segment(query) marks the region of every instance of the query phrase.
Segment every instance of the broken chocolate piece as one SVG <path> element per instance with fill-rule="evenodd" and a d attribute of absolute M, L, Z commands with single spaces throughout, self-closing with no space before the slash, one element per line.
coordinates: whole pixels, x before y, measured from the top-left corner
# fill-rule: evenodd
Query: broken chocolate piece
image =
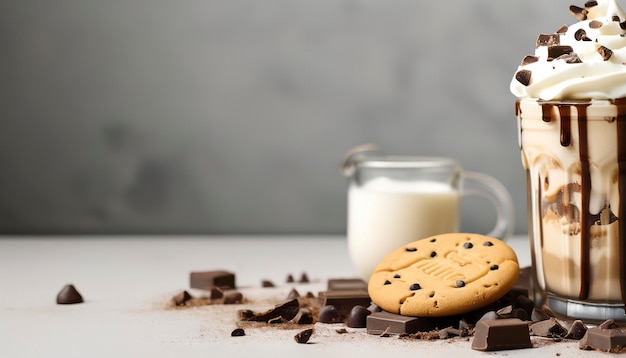
<path fill-rule="evenodd" d="M 314 331 L 312 328 L 301 331 L 294 336 L 294 340 L 298 343 L 300 344 L 304 344 L 308 342 Z"/>
<path fill-rule="evenodd" d="M 294 288 L 289 292 L 289 293 L 287 297 L 288 301 L 289 300 L 300 297 L 300 295 L 298 291 Z"/>
<path fill-rule="evenodd" d="M 192 299 L 192 296 L 185 290 L 172 297 L 172 300 L 176 306 L 180 306 L 185 305 L 188 301 Z"/>
<path fill-rule="evenodd" d="M 353 328 L 366 328 L 366 318 L 372 313 L 368 309 L 362 306 L 357 305 L 353 307 L 353 308 L 348 316 L 346 323 L 347 326 Z"/>
<path fill-rule="evenodd" d="M 306 308 L 301 308 L 296 316 L 293 318 L 293 322 L 297 324 L 312 324 L 313 322 L 313 317 L 311 312 L 310 309 Z"/>
<path fill-rule="evenodd" d="M 330 291 L 353 291 L 358 290 L 367 291 L 368 285 L 365 281 L 359 278 L 338 278 L 334 279 L 328 279 L 327 290 Z"/>
<path fill-rule="evenodd" d="M 550 59 L 555 59 L 563 55 L 568 55 L 573 53 L 573 49 L 571 46 L 563 45 L 559 45 L 557 46 L 552 46 L 548 47 L 548 61 L 552 60 Z"/>
<path fill-rule="evenodd" d="M 537 322 L 547 320 L 551 317 L 543 308 L 534 308 L 531 314 L 531 321 L 533 322 Z"/>
<path fill-rule="evenodd" d="M 418 332 L 429 331 L 436 329 L 440 320 L 428 317 L 412 317 L 399 315 L 383 311 L 380 312 L 374 312 L 366 317 L 366 326 L 368 334 L 381 335 L 395 335 L 410 334 Z"/>
<path fill-rule="evenodd" d="M 304 272 L 303 272 L 299 280 L 299 283 L 309 283 L 310 281 L 307 274 Z"/>
<path fill-rule="evenodd" d="M 57 295 L 56 300 L 56 304 L 76 304 L 84 302 L 82 297 L 73 284 L 66 284 Z"/>
<path fill-rule="evenodd" d="M 231 335 L 232 337 L 245 336 L 245 332 L 244 329 L 240 328 L 235 328 L 231 333 Z"/>
<path fill-rule="evenodd" d="M 270 288 L 275 287 L 275 284 L 270 280 L 262 280 L 261 285 L 264 288 Z"/>
<path fill-rule="evenodd" d="M 556 318 L 550 318 L 547 320 L 541 321 L 531 324 L 530 329 L 531 333 L 536 336 L 551 338 L 560 337 L 564 337 L 567 333 L 567 331 L 560 323 Z"/>
<path fill-rule="evenodd" d="M 603 23 L 601 21 L 593 20 L 589 23 L 589 27 L 593 29 L 597 29 L 602 27 L 603 25 Z"/>
<path fill-rule="evenodd" d="M 335 306 L 331 305 L 326 305 L 321 309 L 318 317 L 318 321 L 322 323 L 336 323 L 340 321 L 340 317 L 338 312 Z"/>
<path fill-rule="evenodd" d="M 236 288 L 235 283 L 235 275 L 231 272 L 220 270 L 215 271 L 193 272 L 190 273 L 190 287 L 199 289 L 208 290 L 214 287 L 218 287 L 224 289 L 232 289 Z"/>
<path fill-rule="evenodd" d="M 568 28 L 568 25 L 565 24 L 563 25 L 556 31 L 554 32 L 558 34 L 563 34 L 567 32 Z"/>
<path fill-rule="evenodd" d="M 531 55 L 527 55 L 522 59 L 521 66 L 523 66 L 537 62 L 538 62 L 539 58 L 539 57 Z"/>
<path fill-rule="evenodd" d="M 539 34 L 536 40 L 536 46 L 537 48 L 543 46 L 552 46 L 559 45 L 560 43 L 560 35 L 556 33 L 554 34 Z"/>
<path fill-rule="evenodd" d="M 323 302 L 323 306 L 330 305 L 335 306 L 340 316 L 345 317 L 349 314 L 353 307 L 358 305 L 366 307 L 370 306 L 371 300 L 367 291 L 361 290 L 355 290 L 351 291 L 330 291 L 320 292 L 319 295 Z"/>
<path fill-rule="evenodd" d="M 588 9 L 594 7 L 598 5 L 598 2 L 595 0 L 590 0 L 586 2 L 585 1 L 584 7 Z"/>
<path fill-rule="evenodd" d="M 273 308 L 264 312 L 258 313 L 248 310 L 243 310 L 239 311 L 239 316 L 240 320 L 245 321 L 257 321 L 268 322 L 273 319 L 280 317 L 287 321 L 291 320 L 299 313 L 300 307 L 297 299 L 293 299 L 288 301 L 281 304 L 277 305 Z"/>
<path fill-rule="evenodd" d="M 218 287 L 212 287 L 210 290 L 210 298 L 213 299 L 217 299 L 222 298 L 224 297 L 224 293 L 222 289 Z"/>
<path fill-rule="evenodd" d="M 613 55 L 613 51 L 608 48 L 604 46 L 599 46 L 597 52 L 601 55 L 604 60 L 604 61 L 608 61 L 611 57 Z"/>
<path fill-rule="evenodd" d="M 581 320 L 575 320 L 570 327 L 565 337 L 567 339 L 579 340 L 583 338 L 588 328 L 587 327 Z"/>
<path fill-rule="evenodd" d="M 294 278 L 292 274 L 288 274 L 287 279 L 286 277 L 286 281 L 287 283 L 291 283 L 295 282 Z"/>
<path fill-rule="evenodd" d="M 573 16 L 579 21 L 583 21 L 587 20 L 587 18 L 588 10 L 574 5 L 570 5 L 570 11 Z"/>
<path fill-rule="evenodd" d="M 575 32 L 574 37 L 577 41 L 592 41 L 587 35 L 585 30 L 584 29 L 580 29 Z"/>
<path fill-rule="evenodd" d="M 519 70 L 515 75 L 515 79 L 522 84 L 522 85 L 527 86 L 530 84 L 532 72 L 529 70 Z"/>
<path fill-rule="evenodd" d="M 615 322 L 606 322 L 596 327 L 589 328 L 579 344 L 579 348 L 585 350 L 595 350 L 613 353 L 621 353 L 626 352 L 626 327 L 621 327 L 616 325 Z"/>
<path fill-rule="evenodd" d="M 529 331 L 528 324 L 515 318 L 503 319 L 489 321 L 487 320 L 477 322 L 471 348 L 475 350 L 484 351 L 493 351 L 514 349 L 527 348 L 532 347 Z"/>
<path fill-rule="evenodd" d="M 237 291 L 232 291 L 234 292 L 229 292 L 224 295 L 223 300 L 223 304 L 238 304 L 243 302 L 243 294 Z"/>

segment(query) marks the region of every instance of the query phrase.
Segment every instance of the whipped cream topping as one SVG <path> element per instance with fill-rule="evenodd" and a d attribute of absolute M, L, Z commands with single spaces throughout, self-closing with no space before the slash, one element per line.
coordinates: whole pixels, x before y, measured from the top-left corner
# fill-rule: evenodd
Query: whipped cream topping
<path fill-rule="evenodd" d="M 573 100 L 626 98 L 626 15 L 615 0 L 594 0 L 585 2 L 584 7 L 570 6 L 570 12 L 579 22 L 569 26 L 565 25 L 552 34 L 540 34 L 537 39 L 535 53 L 524 57 L 510 84 L 510 91 L 519 98 L 534 98 L 542 100 Z"/>

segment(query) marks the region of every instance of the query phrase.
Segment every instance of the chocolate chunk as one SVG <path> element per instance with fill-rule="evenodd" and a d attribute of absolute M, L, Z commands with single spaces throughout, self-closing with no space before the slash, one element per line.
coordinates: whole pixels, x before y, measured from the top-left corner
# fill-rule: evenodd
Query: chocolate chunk
<path fill-rule="evenodd" d="M 514 300 L 513 307 L 516 308 L 521 309 L 525 311 L 527 315 L 527 318 L 530 318 L 532 314 L 534 308 L 534 304 L 527 296 L 521 295 Z"/>
<path fill-rule="evenodd" d="M 239 311 L 239 316 L 240 320 L 245 321 L 258 321 L 267 322 L 275 318 L 280 317 L 287 321 L 291 320 L 299 313 L 300 307 L 297 299 L 293 299 L 277 305 L 275 307 L 266 311 L 260 313 L 256 313 L 249 310 L 245 310 Z"/>
<path fill-rule="evenodd" d="M 340 321 L 340 316 L 335 306 L 331 305 L 327 305 L 321 308 L 318 318 L 318 321 L 322 323 L 336 323 Z"/>
<path fill-rule="evenodd" d="M 286 277 L 286 281 L 287 283 L 291 283 L 295 282 L 294 278 L 292 274 L 288 274 L 287 279 Z"/>
<path fill-rule="evenodd" d="M 188 301 L 192 299 L 192 296 L 185 290 L 178 294 L 174 296 L 173 296 L 172 300 L 176 306 L 180 306 L 185 305 Z"/>
<path fill-rule="evenodd" d="M 609 324 L 602 324 L 597 327 L 589 328 L 584 336 L 580 341 L 579 346 L 580 349 L 589 350 L 595 350 L 613 353 L 621 353 L 626 352 L 626 327 L 617 326 L 614 322 L 609 322 Z"/>
<path fill-rule="evenodd" d="M 625 30 L 626 28 L 626 21 L 622 22 L 621 21 L 619 25 L 622 30 Z"/>
<path fill-rule="evenodd" d="M 298 343 L 300 344 L 304 344 L 308 342 L 314 331 L 315 330 L 311 328 L 302 331 L 298 333 L 294 336 L 294 340 Z"/>
<path fill-rule="evenodd" d="M 567 32 L 568 28 L 568 25 L 565 24 L 563 25 L 556 31 L 554 32 L 558 34 L 563 34 Z"/>
<path fill-rule="evenodd" d="M 534 308 L 531 314 L 531 321 L 533 322 L 537 322 L 546 320 L 550 318 L 550 314 L 549 316 L 544 309 L 540 308 Z"/>
<path fill-rule="evenodd" d="M 573 54 L 566 54 L 562 55 L 557 58 L 554 59 L 557 60 L 563 60 L 567 63 L 571 64 L 576 63 L 582 63 L 582 60 L 576 54 L 572 53 Z"/>
<path fill-rule="evenodd" d="M 366 290 L 355 290 L 353 291 L 325 291 L 319 293 L 320 298 L 322 298 L 324 306 L 329 305 L 335 306 L 341 317 L 346 317 L 352 309 L 353 307 L 358 305 L 366 307 L 370 305 L 371 300 Z"/>
<path fill-rule="evenodd" d="M 559 45 L 560 43 L 560 35 L 556 33 L 554 34 L 539 34 L 536 40 L 536 46 L 537 48 L 543 46 L 552 46 Z"/>
<path fill-rule="evenodd" d="M 233 291 L 225 294 L 223 298 L 223 304 L 238 304 L 243 302 L 243 294 L 237 291 Z"/>
<path fill-rule="evenodd" d="M 303 272 L 299 280 L 299 283 L 309 283 L 310 281 L 307 274 L 304 272 Z"/>
<path fill-rule="evenodd" d="M 606 320 L 599 325 L 598 324 L 598 328 L 606 330 L 609 329 L 617 328 L 619 327 L 616 322 L 612 319 L 608 319 L 610 320 Z"/>
<path fill-rule="evenodd" d="M 297 315 L 293 318 L 293 322 L 297 324 L 311 324 L 314 322 L 312 313 L 311 313 L 310 309 L 306 308 L 300 308 L 300 309 Z"/>
<path fill-rule="evenodd" d="M 57 295 L 56 300 L 56 304 L 71 304 L 84 303 L 83 299 L 81 295 L 74 286 L 73 284 L 66 284 Z"/>
<path fill-rule="evenodd" d="M 603 23 L 599 21 L 595 20 L 594 20 L 589 23 L 589 27 L 593 29 L 597 29 L 602 27 L 603 25 Z"/>
<path fill-rule="evenodd" d="M 518 319 L 513 318 L 511 319 L 487 320 L 477 322 L 471 348 L 475 350 L 484 351 L 493 351 L 514 349 L 527 348 L 532 347 L 529 331 L 528 324 Z"/>
<path fill-rule="evenodd" d="M 579 340 L 583 338 L 588 329 L 586 325 L 580 320 L 575 320 L 570 327 L 565 337 L 567 339 Z"/>
<path fill-rule="evenodd" d="M 369 285 L 365 281 L 359 278 L 337 278 L 333 279 L 329 279 L 327 285 L 327 291 L 349 291 L 360 290 L 367 291 Z"/>
<path fill-rule="evenodd" d="M 592 41 L 587 35 L 585 30 L 584 29 L 580 29 L 575 32 L 574 37 L 577 41 Z"/>
<path fill-rule="evenodd" d="M 368 309 L 362 306 L 355 306 L 353 308 L 348 316 L 346 323 L 347 326 L 353 328 L 366 328 L 366 318 L 372 313 Z"/>
<path fill-rule="evenodd" d="M 275 287 L 275 285 L 272 281 L 268 280 L 262 280 L 261 285 L 264 288 L 270 288 Z"/>
<path fill-rule="evenodd" d="M 598 2 L 594 0 L 590 0 L 590 1 L 585 2 L 584 7 L 588 9 L 589 8 L 590 8 L 594 7 L 598 5 Z"/>
<path fill-rule="evenodd" d="M 289 293 L 287 297 L 288 301 L 289 300 L 300 297 L 300 295 L 298 291 L 294 288 L 289 292 Z"/>
<path fill-rule="evenodd" d="M 217 299 L 222 298 L 224 297 L 224 293 L 222 289 L 218 287 L 212 287 L 210 290 L 210 298 L 213 299 Z"/>
<path fill-rule="evenodd" d="M 576 19 L 580 21 L 584 21 L 588 19 L 587 18 L 588 10 L 579 7 L 571 4 L 570 8 L 570 12 Z"/>
<path fill-rule="evenodd" d="M 550 338 L 559 337 L 563 337 L 567 334 L 567 330 L 562 326 L 556 318 L 550 318 L 547 320 L 541 321 L 531 324 L 530 330 L 533 335 L 538 336 Z"/>
<path fill-rule="evenodd" d="M 552 46 L 548 47 L 548 60 L 554 59 L 559 57 L 559 56 L 572 54 L 574 49 L 570 46 L 565 45 L 563 46 L 558 45 L 560 46 Z"/>
<path fill-rule="evenodd" d="M 604 60 L 604 61 L 608 61 L 611 57 L 613 55 L 613 51 L 608 48 L 604 46 L 599 46 L 597 50 Z"/>
<path fill-rule="evenodd" d="M 231 333 L 231 335 L 232 337 L 245 336 L 245 332 L 244 329 L 240 328 L 235 328 Z"/>
<path fill-rule="evenodd" d="M 466 249 L 470 249 L 473 248 L 473 244 L 471 242 L 468 242 L 464 243 L 463 247 Z"/>
<path fill-rule="evenodd" d="M 519 70 L 515 75 L 515 79 L 522 84 L 522 85 L 527 86 L 530 84 L 532 72 L 529 70 Z"/>
<path fill-rule="evenodd" d="M 220 270 L 216 271 L 192 272 L 190 274 L 190 287 L 200 289 L 209 290 L 214 287 L 218 287 L 224 289 L 232 289 L 236 288 L 235 283 L 235 275 L 227 271 Z"/>
<path fill-rule="evenodd" d="M 384 311 L 379 312 L 374 312 L 366 317 L 366 326 L 368 334 L 380 335 L 384 334 L 389 335 L 396 335 L 409 334 L 419 332 L 430 331 L 436 329 L 440 321 L 435 318 L 425 317 L 413 317 L 398 315 Z"/>

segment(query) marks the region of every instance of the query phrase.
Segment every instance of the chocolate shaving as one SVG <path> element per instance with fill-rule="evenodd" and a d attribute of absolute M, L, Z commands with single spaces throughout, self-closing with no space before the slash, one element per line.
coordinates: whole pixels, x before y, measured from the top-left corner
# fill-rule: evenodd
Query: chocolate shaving
<path fill-rule="evenodd" d="M 612 56 L 613 55 L 613 51 L 604 46 L 600 46 L 597 51 L 603 57 L 604 61 L 608 61 Z"/>
<path fill-rule="evenodd" d="M 568 25 L 566 24 L 562 25 L 555 33 L 560 34 L 566 33 L 568 29 Z"/>
<path fill-rule="evenodd" d="M 574 37 L 577 41 L 592 41 L 587 35 L 585 30 L 584 29 L 580 29 L 575 32 Z"/>
<path fill-rule="evenodd" d="M 573 48 L 570 46 L 550 46 L 548 49 L 548 60 L 554 59 L 560 57 L 560 56 L 573 53 Z"/>
<path fill-rule="evenodd" d="M 258 313 L 248 310 L 243 310 L 239 311 L 239 319 L 242 321 L 257 321 L 268 322 L 279 317 L 281 317 L 287 321 L 292 319 L 299 313 L 300 307 L 297 299 L 294 299 L 278 305 L 273 308 L 264 312 Z"/>
<path fill-rule="evenodd" d="M 527 55 L 522 59 L 521 66 L 523 66 L 537 62 L 538 62 L 539 58 L 539 57 L 531 55 Z"/>
<path fill-rule="evenodd" d="M 576 19 L 580 21 L 584 21 L 588 19 L 587 18 L 588 10 L 585 9 L 574 5 L 570 5 L 570 12 Z"/>
<path fill-rule="evenodd" d="M 528 70 L 519 70 L 515 75 L 515 79 L 522 84 L 522 85 L 527 86 L 530 84 L 532 72 Z"/>
<path fill-rule="evenodd" d="M 545 46 L 550 46 L 559 45 L 560 43 L 560 35 L 556 33 L 554 34 L 539 34 L 536 40 L 536 47 Z"/>
<path fill-rule="evenodd" d="M 582 60 L 575 54 L 564 54 L 555 59 L 556 60 L 564 60 L 566 63 L 571 64 L 578 63 L 582 63 Z"/>
<path fill-rule="evenodd" d="M 602 27 L 603 25 L 603 23 L 599 21 L 595 20 L 594 20 L 589 23 L 589 27 L 593 29 L 597 29 Z"/>

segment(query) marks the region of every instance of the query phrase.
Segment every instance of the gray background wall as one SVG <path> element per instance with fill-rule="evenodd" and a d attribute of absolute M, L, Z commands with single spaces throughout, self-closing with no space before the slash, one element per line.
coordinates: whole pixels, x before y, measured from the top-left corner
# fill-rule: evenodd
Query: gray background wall
<path fill-rule="evenodd" d="M 503 182 L 516 201 L 518 234 L 526 231 L 525 184 L 520 160 L 514 116 L 514 99 L 507 86 L 521 58 L 532 50 L 537 33 L 554 31 L 564 23 L 572 23 L 568 1 L 525 0 L 427 1 L 405 0 L 177 0 L 12 0 L 0 2 L 0 233 L 345 233 L 346 180 L 335 170 L 346 149 L 372 141 L 394 154 L 438 155 L 456 157 L 466 169 L 488 173 Z M 493 222 L 491 208 L 480 201 L 464 205 L 463 230 L 487 231 Z"/>

